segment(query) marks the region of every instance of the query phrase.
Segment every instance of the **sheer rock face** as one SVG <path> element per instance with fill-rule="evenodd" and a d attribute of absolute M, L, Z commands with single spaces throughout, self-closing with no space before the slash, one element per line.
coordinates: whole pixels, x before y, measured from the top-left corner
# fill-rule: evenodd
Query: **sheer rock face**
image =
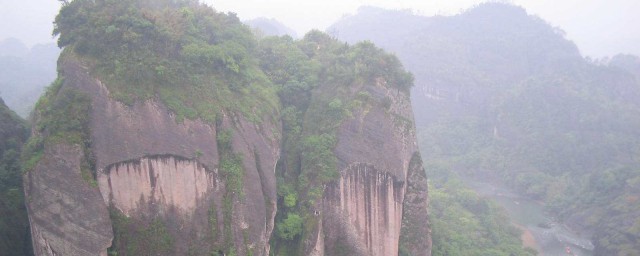
<path fill-rule="evenodd" d="M 45 148 L 44 156 L 32 171 L 25 174 L 24 185 L 32 237 L 35 255 L 107 255 L 107 249 L 111 244 L 113 236 L 111 223 L 106 205 L 102 201 L 99 191 L 82 178 L 81 171 L 81 161 L 83 153 L 78 146 L 72 146 L 64 144 L 56 144 Z"/>
<path fill-rule="evenodd" d="M 107 206 L 136 222 L 149 223 L 156 219 L 162 220 L 173 240 L 173 248 L 166 254 L 185 255 L 189 252 L 207 254 L 231 244 L 239 254 L 268 255 L 269 247 L 268 241 L 271 235 L 276 209 L 275 165 L 280 153 L 280 124 L 273 123 L 269 117 L 259 124 L 248 121 L 240 114 L 222 113 L 221 121 L 216 125 L 197 120 L 188 120 L 178 123 L 171 112 L 161 103 L 156 100 L 146 100 L 129 106 L 110 98 L 108 88 L 89 73 L 89 69 L 77 58 L 64 54 L 60 61 L 61 75 L 65 78 L 63 87 L 73 88 L 85 93 L 91 97 L 90 131 L 99 190 L 93 189 L 99 196 L 98 200 L 93 199 L 91 204 L 85 204 L 71 197 L 72 203 L 85 205 L 82 209 L 68 208 L 69 214 L 76 215 L 83 211 L 94 211 L 102 209 L 109 228 L 108 234 L 109 240 L 100 253 L 110 246 L 112 234 Z M 226 192 L 225 179 L 219 173 L 220 156 L 216 136 L 220 128 L 229 131 L 233 134 L 230 142 L 233 153 L 241 155 L 244 176 L 241 190 L 243 195 L 233 195 L 225 211 L 222 202 Z M 36 222 L 31 232 L 38 241 L 59 241 L 69 247 L 81 246 L 75 239 L 58 232 L 41 232 L 43 228 Z M 72 169 L 58 166 L 31 180 L 31 189 L 43 188 L 55 183 L 60 172 L 68 172 Z M 62 223 L 53 222 L 57 216 L 43 215 L 41 221 L 59 230 Z M 33 203 L 29 203 L 32 222 L 43 214 Z M 46 249 L 49 242 L 42 242 L 38 255 L 51 255 Z M 76 157 L 73 152 L 60 152 L 62 158 Z M 79 217 L 63 221 L 72 223 L 89 220 Z M 83 193 L 69 193 L 77 197 L 84 197 Z M 96 251 L 77 255 L 98 255 Z M 224 225 L 232 228 L 231 232 L 225 232 Z M 40 175 L 39 169 L 28 176 Z M 79 232 L 76 237 L 86 237 L 85 233 Z M 216 230 L 218 234 L 212 234 L 212 229 Z M 52 157 L 45 153 L 45 159 Z M 208 224 L 212 219 L 216 224 Z"/>
<path fill-rule="evenodd" d="M 402 223 L 404 218 L 411 218 L 415 225 L 422 225 L 427 228 L 420 235 L 430 243 L 430 235 L 428 231 L 427 202 L 417 205 L 405 202 L 408 192 L 414 197 L 427 198 L 426 186 L 417 190 L 410 186 L 414 181 L 408 181 L 410 168 L 410 163 L 414 155 L 419 158 L 410 103 L 406 93 L 381 86 L 386 81 L 378 81 L 378 86 L 372 86 L 365 89 L 375 102 L 390 102 L 390 105 L 378 104 L 370 105 L 355 111 L 353 117 L 343 122 L 338 131 L 338 143 L 335 153 L 339 161 L 338 166 L 341 171 L 341 179 L 326 186 L 322 203 L 317 212 L 321 219 L 316 236 L 311 236 L 315 241 L 308 241 L 307 252 L 328 255 L 398 255 L 400 234 L 405 231 Z M 415 255 L 430 255 L 430 246 L 417 249 Z M 415 212 L 403 212 L 403 206 L 409 205 Z M 424 175 L 424 170 L 421 165 L 415 169 Z"/>
<path fill-rule="evenodd" d="M 216 125 L 197 120 L 175 121 L 175 116 L 160 102 L 153 99 L 126 105 L 111 98 L 107 87 L 89 73 L 89 69 L 74 57 L 63 55 L 59 63 L 64 80 L 63 88 L 73 88 L 85 93 L 91 97 L 90 123 L 91 151 L 95 160 L 97 188 L 83 180 L 79 168 L 82 150 L 48 149 L 34 171 L 28 173 L 25 183 L 27 195 L 44 194 L 43 190 L 65 191 L 64 211 L 54 212 L 43 205 L 42 200 L 59 208 L 57 199 L 45 196 L 28 202 L 36 255 L 104 255 L 114 236 L 112 226 L 117 219 L 109 219 L 109 209 L 126 217 L 130 225 L 115 231 L 136 235 L 141 226 L 160 221 L 173 242 L 165 255 L 206 255 L 231 245 L 239 255 L 268 255 L 276 210 L 276 187 L 275 168 L 280 152 L 281 125 L 268 116 L 259 124 L 251 122 L 238 113 L 222 113 Z M 416 234 L 430 243 L 426 210 L 427 201 L 413 200 L 426 198 L 426 183 L 422 187 L 422 180 L 412 184 L 416 172 L 424 179 L 422 165 L 412 165 L 412 156 L 417 155 L 416 138 L 411 109 L 407 93 L 385 87 L 381 79 L 377 85 L 352 90 L 366 90 L 373 100 L 362 108 L 353 110 L 353 115 L 342 123 L 337 130 L 338 143 L 334 151 L 342 178 L 325 186 L 323 199 L 317 204 L 318 226 L 304 243 L 306 255 L 394 255 L 398 253 L 401 234 L 406 231 L 402 220 L 408 218 L 415 224 L 427 227 Z M 229 144 L 233 153 L 241 157 L 244 176 L 240 196 L 231 192 L 219 167 L 222 155 L 216 139 L 221 131 L 230 131 L 231 137 Z M 428 255 L 429 246 L 408 246 L 417 255 Z M 125 252 L 128 246 L 121 241 L 113 245 L 116 250 Z M 92 238 L 90 242 L 83 241 L 86 236 Z M 76 234 L 69 237 L 67 230 Z M 76 159 L 59 161 L 51 159 Z"/>
<path fill-rule="evenodd" d="M 402 216 L 402 199 L 404 195 L 404 186 L 401 182 L 397 182 L 394 176 L 387 173 L 376 170 L 373 166 L 365 164 L 353 164 L 342 177 L 338 183 L 325 189 L 325 199 L 323 203 L 323 226 L 325 235 L 324 239 L 326 244 L 332 246 L 326 248 L 328 255 L 340 255 L 346 253 L 356 255 L 395 255 L 398 251 L 398 239 L 400 231 Z"/>

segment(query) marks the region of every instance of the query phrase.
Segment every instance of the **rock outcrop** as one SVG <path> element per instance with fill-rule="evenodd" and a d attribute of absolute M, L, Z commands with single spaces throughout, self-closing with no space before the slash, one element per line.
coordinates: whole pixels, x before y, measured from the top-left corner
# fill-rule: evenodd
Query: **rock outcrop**
<path fill-rule="evenodd" d="M 25 156 L 37 164 L 25 174 L 26 194 L 39 197 L 27 201 L 37 255 L 271 255 L 273 243 L 277 252 L 312 255 L 394 255 L 398 253 L 403 219 L 408 216 L 419 225 L 428 225 L 426 213 L 426 186 L 414 184 L 407 179 L 425 171 L 411 158 L 418 155 L 409 95 L 412 79 L 395 57 L 368 43 L 350 47 L 318 31 L 310 32 L 306 39 L 298 43 L 289 38 L 273 38 L 258 42 L 235 16 L 216 13 L 208 7 L 187 2 L 158 1 L 151 4 L 146 1 L 107 2 L 103 1 L 74 1 L 64 6 L 56 22 L 61 46 L 67 46 L 59 60 L 59 78 L 38 105 L 31 145 Z M 127 22 L 104 26 L 105 21 L 119 15 L 140 26 L 132 31 Z M 428 247 L 409 247 L 417 255 L 429 255 Z M 80 16 L 88 18 L 98 29 L 74 21 Z M 112 31 L 116 39 L 110 37 L 102 39 L 102 30 Z M 429 240 L 428 227 L 420 235 Z M 406 195 L 418 200 L 406 202 Z"/>
<path fill-rule="evenodd" d="M 84 156 L 82 151 L 77 145 L 56 144 L 45 148 L 44 155 L 35 168 L 27 173 L 24 178 L 24 186 L 35 255 L 107 255 L 107 249 L 111 244 L 113 236 L 111 223 L 107 206 L 102 202 L 100 192 L 81 177 L 81 160 Z"/>
<path fill-rule="evenodd" d="M 410 219 L 415 226 L 420 226 L 421 232 L 414 234 L 426 243 L 422 246 L 414 245 L 411 251 L 414 255 L 430 255 L 430 235 L 427 212 L 427 191 L 425 174 L 416 143 L 415 131 L 408 93 L 385 87 L 386 82 L 378 78 L 377 85 L 360 88 L 370 95 L 372 102 L 389 102 L 389 105 L 374 104 L 355 111 L 353 117 L 344 121 L 338 129 L 338 143 L 334 151 L 339 161 L 340 179 L 325 186 L 321 209 L 318 213 L 321 217 L 318 234 L 311 237 L 316 238 L 315 245 L 307 253 L 321 255 L 393 255 L 398 254 L 400 235 L 407 228 L 402 219 Z"/>
<path fill-rule="evenodd" d="M 278 133 L 270 132 L 280 130 L 279 125 L 266 122 L 256 124 L 235 113 L 226 114 L 218 124 L 210 124 L 197 120 L 188 120 L 178 123 L 170 111 L 161 102 L 150 100 L 128 106 L 110 98 L 108 89 L 97 79 L 91 75 L 87 67 L 74 54 L 65 54 L 61 59 L 61 75 L 65 77 L 62 88 L 76 90 L 91 97 L 90 128 L 91 148 L 94 158 L 98 188 L 89 186 L 82 178 L 77 163 L 66 159 L 76 159 L 78 152 L 69 150 L 46 151 L 44 161 L 53 155 L 68 164 L 49 166 L 57 161 L 42 162 L 26 176 L 27 194 L 35 194 L 47 187 L 52 191 L 83 188 L 91 192 L 67 191 L 69 203 L 90 212 L 101 208 L 100 223 L 109 227 L 109 231 L 101 230 L 100 235 L 109 238 L 99 246 L 83 249 L 84 243 L 68 236 L 59 236 L 60 232 L 73 228 L 48 224 L 58 213 L 43 212 L 40 202 L 28 201 L 33 226 L 32 230 L 39 255 L 55 252 L 61 255 L 76 255 L 73 251 L 55 247 L 54 240 L 70 248 L 80 247 L 80 255 L 103 254 L 110 245 L 112 234 L 107 207 L 125 216 L 129 222 L 138 222 L 142 227 L 127 226 L 127 230 L 119 230 L 115 233 L 138 232 L 158 218 L 164 224 L 173 246 L 162 253 L 166 255 L 180 255 L 189 252 L 208 253 L 232 246 L 241 254 L 267 255 L 269 250 L 268 240 L 273 229 L 276 208 L 275 165 L 280 153 Z M 243 178 L 239 196 L 227 194 L 225 179 L 219 172 L 220 154 L 216 138 L 218 131 L 228 131 L 231 135 L 231 150 L 242 157 Z M 65 219 L 60 224 L 73 225 L 74 221 L 87 221 L 97 217 L 84 219 L 80 208 L 50 206 L 57 209 L 62 207 L 67 214 L 78 217 Z M 126 241 L 116 241 L 114 250 L 129 250 L 133 237 Z M 100 203 L 88 196 L 99 192 Z M 79 184 L 62 184 L 58 179 Z"/>

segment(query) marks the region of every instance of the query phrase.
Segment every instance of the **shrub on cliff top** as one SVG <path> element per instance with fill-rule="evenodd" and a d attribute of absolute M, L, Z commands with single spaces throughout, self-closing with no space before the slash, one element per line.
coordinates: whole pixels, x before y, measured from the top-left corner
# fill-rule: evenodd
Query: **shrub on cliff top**
<path fill-rule="evenodd" d="M 275 112 L 279 104 L 275 93 L 275 89 L 257 65 L 257 61 L 254 57 L 256 42 L 249 28 L 242 24 L 234 14 L 222 14 L 197 1 L 97 0 L 75 0 L 65 3 L 55 21 L 54 35 L 59 35 L 58 46 L 70 48 L 89 64 L 93 73 L 105 83 L 114 98 L 127 104 L 151 98 L 158 98 L 177 114 L 177 119 L 187 118 L 191 119 L 198 118 L 214 123 L 216 114 L 224 109 L 242 113 L 251 120 L 258 121 L 267 113 Z"/>

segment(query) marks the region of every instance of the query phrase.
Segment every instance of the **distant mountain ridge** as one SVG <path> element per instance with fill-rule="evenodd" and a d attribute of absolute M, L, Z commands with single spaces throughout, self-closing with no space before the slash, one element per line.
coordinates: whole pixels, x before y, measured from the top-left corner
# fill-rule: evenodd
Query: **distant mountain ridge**
<path fill-rule="evenodd" d="M 272 18 L 259 17 L 254 19 L 244 21 L 244 23 L 255 29 L 259 30 L 266 36 L 281 36 L 288 35 L 294 38 L 298 38 L 297 33 L 292 29 L 283 24 L 276 19 Z"/>
<path fill-rule="evenodd" d="M 16 39 L 6 39 L 0 43 L 0 94 L 5 100 L 6 104 L 24 118 L 28 116 L 34 105 L 43 92 L 45 87 L 50 85 L 57 75 L 56 68 L 56 62 L 61 50 L 55 44 L 37 45 L 29 48 L 20 41 Z"/>

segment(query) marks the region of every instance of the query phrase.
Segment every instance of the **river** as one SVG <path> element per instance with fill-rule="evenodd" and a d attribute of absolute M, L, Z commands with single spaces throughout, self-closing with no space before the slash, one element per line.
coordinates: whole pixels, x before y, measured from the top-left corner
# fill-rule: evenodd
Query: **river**
<path fill-rule="evenodd" d="M 492 199 L 504 208 L 515 225 L 523 229 L 525 244 L 537 250 L 539 255 L 548 256 L 565 256 L 570 255 L 589 256 L 593 255 L 593 245 L 587 236 L 576 233 L 565 226 L 556 222 L 543 210 L 543 206 L 538 202 L 522 197 L 510 190 L 505 186 L 478 180 L 473 180 L 468 178 L 463 180 L 466 185 L 481 195 Z"/>

